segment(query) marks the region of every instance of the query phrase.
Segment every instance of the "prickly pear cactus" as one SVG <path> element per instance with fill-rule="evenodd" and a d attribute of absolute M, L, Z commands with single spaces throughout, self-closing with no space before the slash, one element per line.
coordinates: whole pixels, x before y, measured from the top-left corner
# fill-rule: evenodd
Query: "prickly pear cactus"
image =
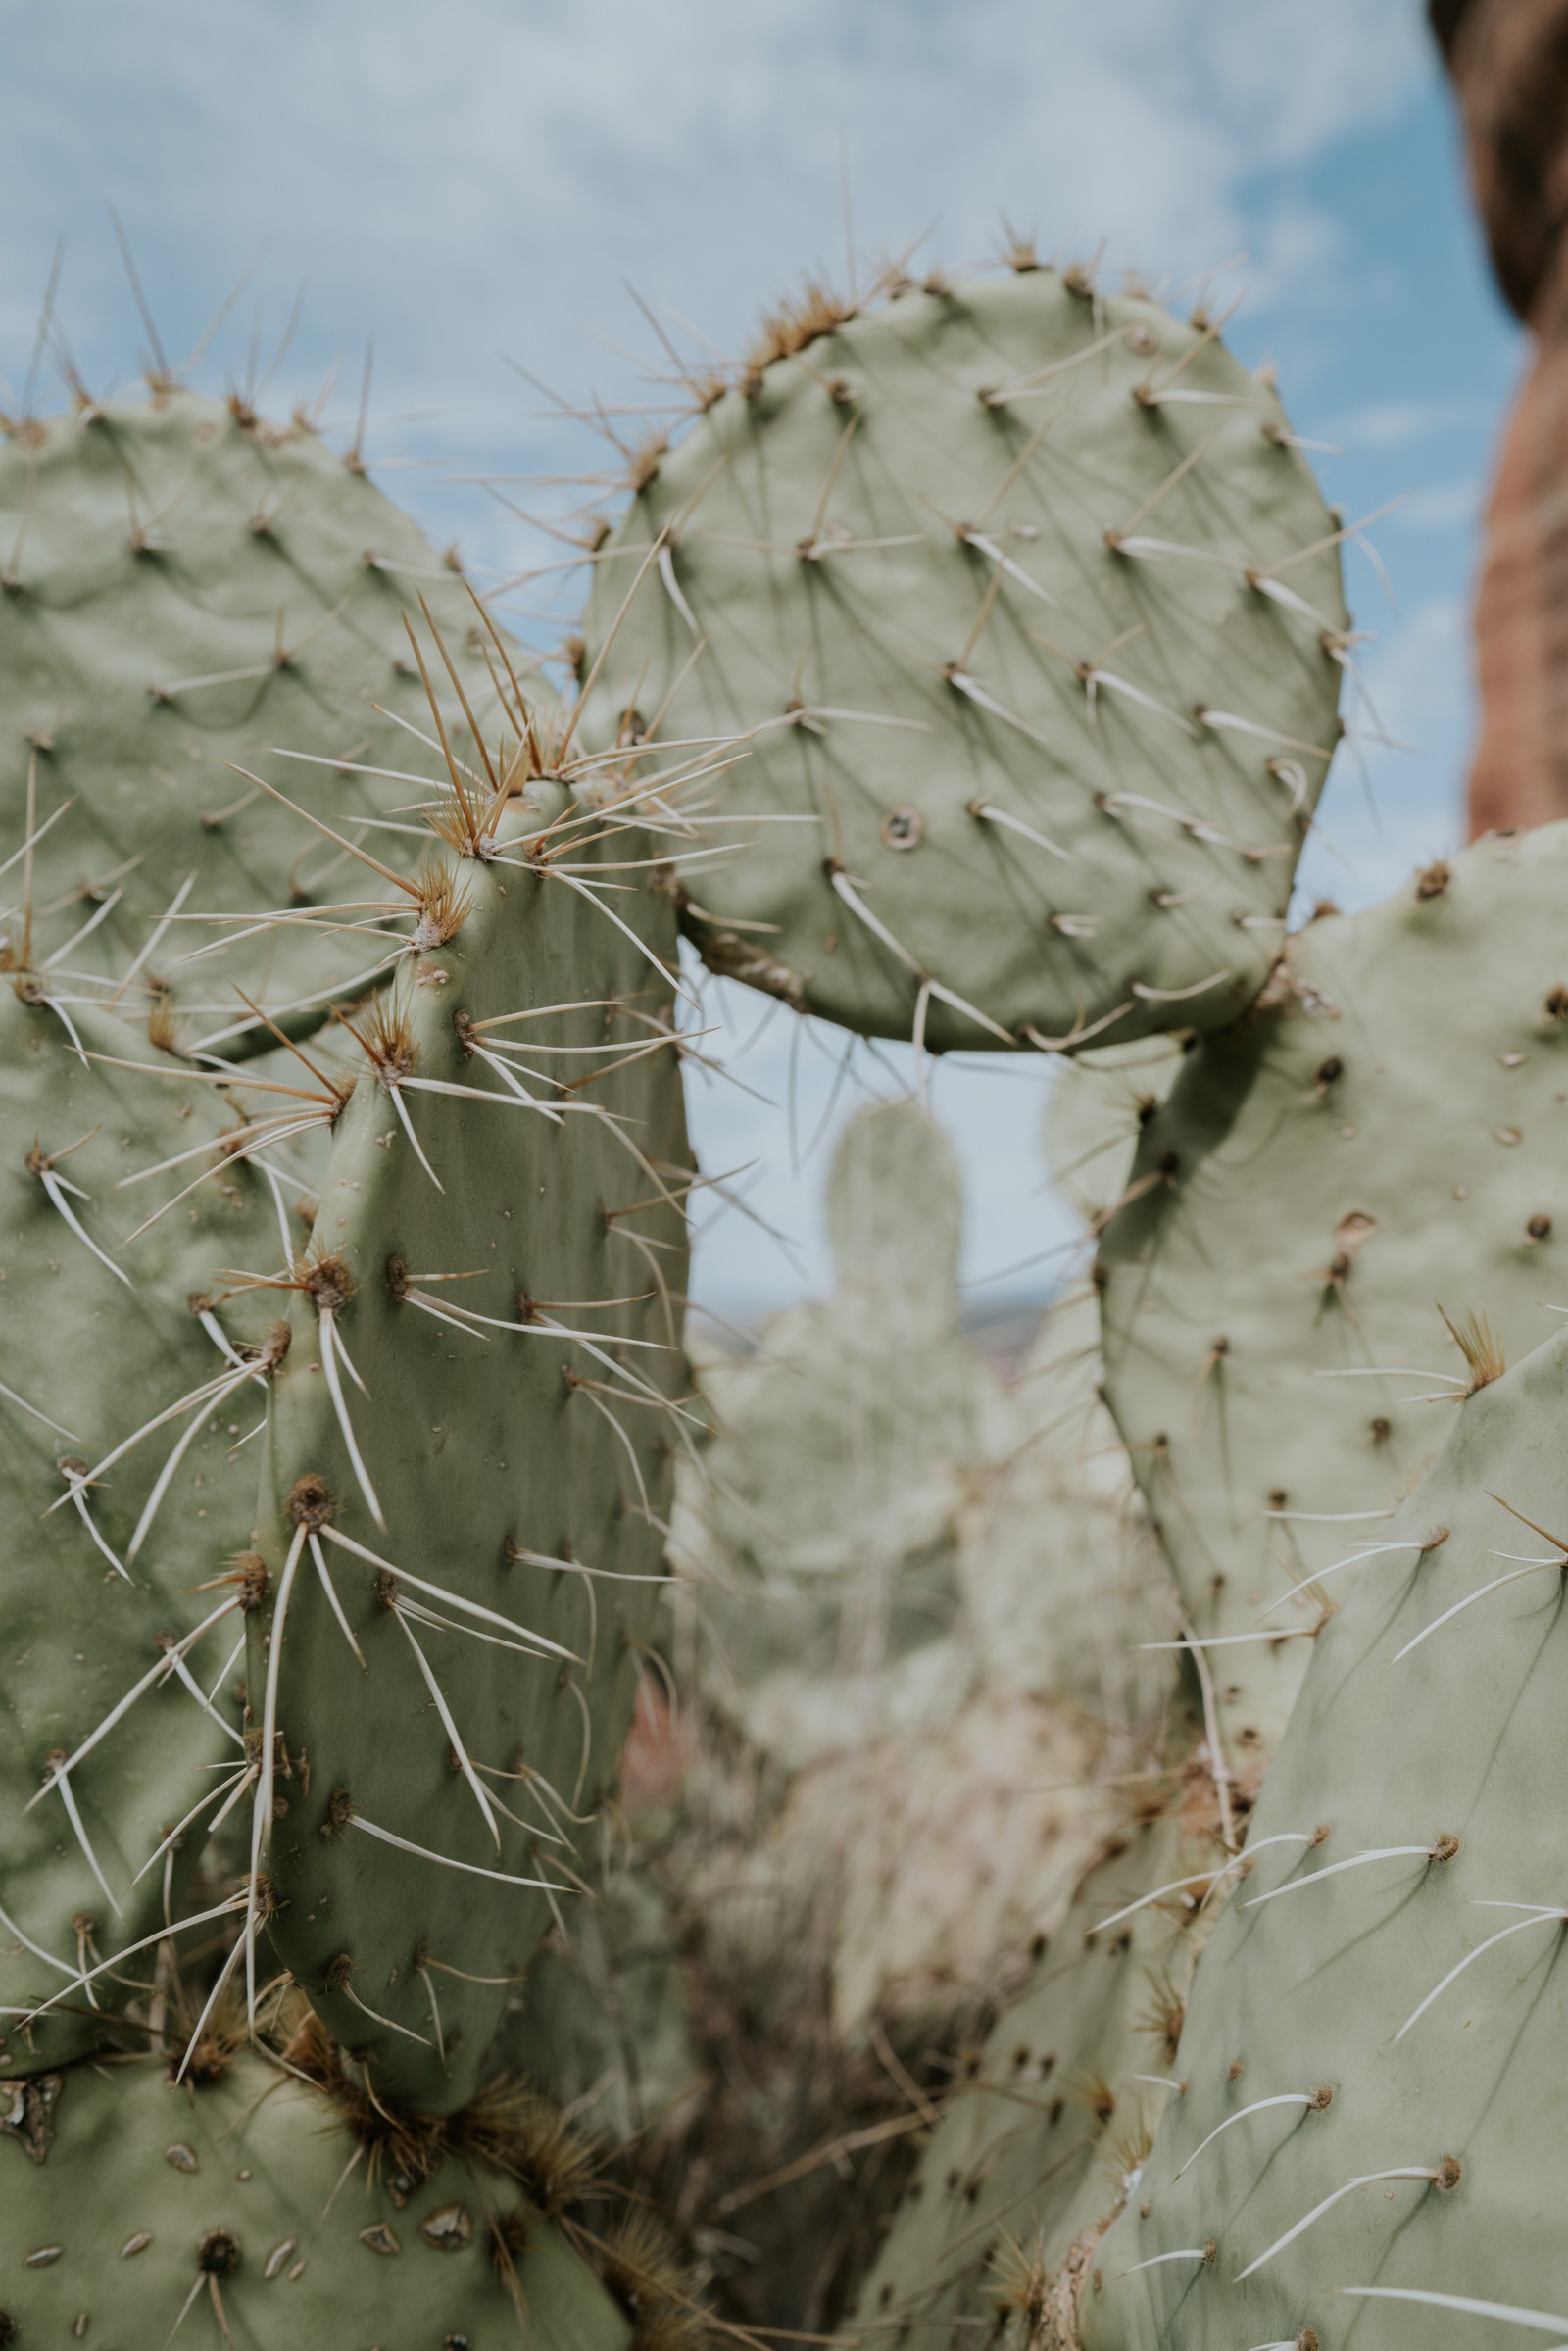
<path fill-rule="evenodd" d="M 669 1296 L 683 1290 L 684 1190 L 690 1176 L 673 1030 L 670 902 L 646 891 L 595 897 L 595 862 L 636 863 L 641 834 L 592 818 L 503 816 L 486 859 L 455 860 L 430 887 L 447 910 L 444 942 L 415 950 L 392 996 L 349 1022 L 366 1061 L 338 1120 L 310 1247 L 271 1293 L 289 1296 L 293 1344 L 271 1396 L 261 1514 L 267 1598 L 250 1620 L 249 1689 L 258 1758 L 248 1933 L 261 1927 L 379 2095 L 444 2113 L 471 2096 L 502 2006 L 544 1930 L 582 1878 L 578 1839 L 623 1739 L 656 1626 L 672 1455 L 685 1440 L 682 1358 Z"/>
<path fill-rule="evenodd" d="M 112 1010 L 76 999 L 66 1010 L 32 1000 L 29 978 L 0 992 L 0 1082 L 6 1142 L 0 1200 L 0 1278 L 9 1345 L 0 1403 L 0 1485 L 6 1497 L 9 1651 L 0 1785 L 0 2076 L 55 2068 L 109 2032 L 169 1919 L 179 1919 L 209 1827 L 240 1800 L 246 1765 L 236 1689 L 255 1509 L 255 1432 L 289 1334 L 269 1298 L 214 1298 L 214 1269 L 276 1249 L 275 1204 L 264 1175 L 231 1152 L 240 1127 L 270 1096 L 209 1083 Z"/>
<path fill-rule="evenodd" d="M 753 1360 L 710 1366 L 704 1388 L 718 1428 L 701 1475 L 687 1474 L 681 1531 L 703 1576 L 702 1608 L 715 1634 L 712 1689 L 759 1745 L 790 1766 L 952 1708 L 963 1694 L 966 1666 L 944 1642 L 957 1616 L 956 1522 L 968 1486 L 995 1451 L 1004 1407 L 997 1382 L 956 1331 L 956 1274 L 961 1201 L 952 1150 L 918 1103 L 904 1101 L 864 1110 L 844 1132 L 828 1180 L 827 1212 L 840 1285 L 836 1293 L 776 1317 Z"/>
<path fill-rule="evenodd" d="M 863 310 L 820 303 L 779 316 L 745 379 L 711 402 L 683 441 L 641 465 L 631 505 L 598 562 L 587 622 L 593 738 L 609 743 L 657 719 L 668 738 L 736 737 L 746 746 L 723 804 L 749 849 L 687 898 L 685 923 L 711 965 L 854 1028 L 950 1046 L 1118 1042 L 1172 1025 L 1222 1026 L 1258 991 L 1279 939 L 1298 854 L 1335 744 L 1344 629 L 1335 527 L 1270 385 L 1241 369 L 1208 326 L 1033 266 L 998 281 L 897 283 Z"/>
<path fill-rule="evenodd" d="M 74 961 L 117 978 L 137 957 L 191 1009 L 191 1034 L 214 1036 L 249 1019 L 234 984 L 305 1026 L 321 1020 L 332 996 L 378 964 L 374 936 L 298 919 L 338 901 L 374 897 L 350 859 L 233 767 L 255 771 L 370 849 L 397 840 L 370 824 L 410 798 L 408 780 L 364 772 L 416 770 L 423 756 L 401 721 L 427 732 L 429 715 L 404 622 L 424 596 L 455 652 L 477 625 L 465 586 L 413 523 L 302 421 L 271 427 L 247 408 L 175 388 L 93 405 L 19 428 L 0 444 L 0 805 L 8 834 L 18 831 L 31 767 L 48 806 L 74 799 L 73 818 L 37 843 L 37 903 L 82 901 L 80 921 L 115 898 Z M 481 718 L 494 707 L 482 661 L 470 661 L 470 693 Z M 294 915 L 293 926 L 248 927 L 264 911 Z M 153 941 L 148 931 L 178 900 L 176 922 Z M 186 956 L 222 940 L 224 952 L 192 964 Z"/>
<path fill-rule="evenodd" d="M 25 2346 L 86 2337 L 105 2351 L 139 2351 L 182 2328 L 195 2341 L 250 2346 L 292 2340 L 476 2347 L 517 2336 L 554 2351 L 631 2351 L 634 2325 L 538 2196 L 550 2140 L 536 2101 L 497 2096 L 460 2143 L 383 2147 L 372 2164 L 342 2114 L 314 2082 L 252 2054 L 234 2054 L 218 2080 L 196 2090 L 172 2088 L 162 2066 L 144 2061 L 74 2069 L 30 2084 L 26 2134 L 13 2122 L 0 2141 L 6 2250 L 0 2339 Z"/>
<path fill-rule="evenodd" d="M 1180 1584 L 1187 1627 L 1205 1650 L 1221 1742 L 1244 1798 L 1282 1729 L 1325 1611 L 1361 1580 L 1387 1588 L 1412 1556 L 1388 1516 L 1437 1451 L 1458 1402 L 1498 1361 L 1538 1344 L 1550 1328 L 1556 1253 L 1568 1243 L 1568 989 L 1558 914 L 1568 872 L 1568 825 L 1480 844 L 1361 915 L 1318 919 L 1293 941 L 1264 1005 L 1227 1035 L 1200 1041 L 1142 1132 L 1123 1208 L 1104 1231 L 1101 1254 L 1106 1396 Z"/>
<path fill-rule="evenodd" d="M 1168 2111 L 1136 2189 L 1095 2252 L 1078 2311 L 1084 2344 L 1100 2351 L 1225 2343 L 1372 2341 L 1396 2351 L 1506 2340 L 1509 2325 L 1555 2340 L 1568 2327 L 1561 2205 L 1568 2129 L 1558 2089 L 1568 2045 L 1560 1809 L 1568 1775 L 1557 1659 L 1568 1539 L 1563 1526 L 1561 1431 L 1568 1391 L 1568 1338 L 1559 1335 L 1461 1406 L 1432 1470 L 1389 1527 L 1400 1552 L 1354 1583 L 1322 1635 L 1256 1816 L 1250 1846 L 1257 1858 L 1201 1958 L 1175 2063 L 1189 2093 Z"/>

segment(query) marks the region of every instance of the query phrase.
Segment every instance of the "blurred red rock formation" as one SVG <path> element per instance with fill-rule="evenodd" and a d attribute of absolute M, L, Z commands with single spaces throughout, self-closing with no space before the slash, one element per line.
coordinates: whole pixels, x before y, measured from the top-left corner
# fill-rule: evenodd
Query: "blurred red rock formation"
<path fill-rule="evenodd" d="M 1533 335 L 1534 354 L 1503 437 L 1491 497 L 1476 612 L 1476 645 L 1483 716 L 1469 783 L 1471 832 L 1529 826 L 1568 815 L 1568 0 L 1430 0 L 1430 17 L 1459 97 L 1472 183 L 1500 289 Z"/>

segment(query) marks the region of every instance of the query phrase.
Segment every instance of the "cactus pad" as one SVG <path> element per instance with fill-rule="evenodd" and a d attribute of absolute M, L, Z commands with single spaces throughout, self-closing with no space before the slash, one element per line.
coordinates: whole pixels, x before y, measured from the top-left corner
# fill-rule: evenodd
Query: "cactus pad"
<path fill-rule="evenodd" d="M 347 764 L 409 771 L 420 755 L 400 721 L 429 724 L 402 615 L 425 596 L 455 648 L 476 618 L 461 583 L 410 519 L 302 423 L 273 429 L 245 409 L 177 389 L 105 404 L 22 428 L 0 444 L 0 808 L 15 832 L 32 766 L 46 808 L 74 796 L 75 815 L 37 844 L 38 901 L 120 894 L 93 936 L 91 966 L 117 976 L 147 944 L 148 930 L 194 876 L 178 921 L 158 943 L 149 970 L 176 987 L 207 1035 L 247 1018 L 233 982 L 278 1006 L 327 995 L 377 962 L 374 938 L 319 926 L 267 931 L 194 965 L 180 958 L 224 934 L 184 915 L 246 916 L 374 896 L 354 882 L 355 866 L 229 766 L 264 772 L 340 828 L 376 844 L 359 823 L 410 799 L 409 786 L 350 771 Z M 319 762 L 269 759 L 274 746 Z"/>
<path fill-rule="evenodd" d="M 1167 1100 L 1143 1128 L 1125 1205 L 1101 1244 L 1106 1395 L 1175 1570 L 1194 1637 L 1226 1644 L 1207 1651 L 1222 1742 L 1247 1787 L 1275 1743 L 1311 1651 L 1310 1630 L 1355 1581 L 1396 1581 L 1410 1553 L 1378 1549 L 1395 1538 L 1386 1516 L 1434 1455 L 1466 1386 L 1491 1374 L 1486 1334 L 1465 1327 L 1483 1309 L 1505 1352 L 1516 1355 L 1547 1335 L 1557 1251 L 1568 1246 L 1568 1001 L 1558 914 L 1568 872 L 1568 825 L 1483 843 L 1361 915 L 1319 919 L 1294 940 L 1273 999 L 1227 1036 L 1202 1040 L 1185 1059 Z M 1469 1357 L 1447 1336 L 1440 1308 L 1471 1346 Z"/>
<path fill-rule="evenodd" d="M 1271 388 L 1244 372 L 1215 337 L 1141 299 L 1102 296 L 1072 275 L 1032 269 L 1000 280 L 909 287 L 818 332 L 785 323 L 773 356 L 710 405 L 678 446 L 643 466 L 629 510 L 598 561 L 587 625 L 590 731 L 606 742 L 657 722 L 669 740 L 726 736 L 744 750 L 722 803 L 746 851 L 693 882 L 686 926 L 712 965 L 860 1031 L 969 1046 L 1132 1038 L 1172 1024 L 1223 1024 L 1258 990 L 1278 939 L 1297 856 L 1337 737 L 1338 652 L 1346 622 L 1332 521 Z"/>
<path fill-rule="evenodd" d="M 446 2112 L 469 2097 L 509 1987 L 581 1873 L 578 1841 L 619 1749 L 653 1635 L 683 1366 L 672 1300 L 683 1289 L 686 1147 L 666 966 L 675 949 L 669 900 L 645 891 L 592 898 L 594 859 L 635 863 L 643 836 L 621 824 L 596 852 L 575 816 L 537 849 L 514 814 L 498 829 L 495 857 L 454 873 L 455 933 L 416 957 L 392 999 L 353 1023 L 369 1060 L 337 1125 L 309 1252 L 291 1272 L 294 1345 L 273 1395 L 262 1516 L 269 1597 L 252 1621 L 251 1695 L 265 1770 L 257 1790 L 256 1856 L 276 1896 L 272 1940 L 337 2037 L 367 2060 L 376 2091 Z"/>
<path fill-rule="evenodd" d="M 1568 1388 L 1568 1340 L 1559 1335 L 1464 1403 L 1435 1465 L 1390 1527 L 1406 1548 L 1389 1572 L 1359 1580 L 1320 1639 L 1249 1840 L 1256 1859 L 1200 1959 L 1176 2066 L 1191 2089 L 1166 2115 L 1133 2206 L 1097 2248 L 1102 2287 L 1081 2302 L 1082 2340 L 1095 2351 L 1144 2351 L 1196 2344 L 1369 2340 L 1396 2351 L 1501 2342 L 1522 2327 L 1556 2342 L 1568 2304 L 1560 2214 L 1568 2126 L 1558 2088 L 1568 2048 L 1560 1794 L 1568 1779 L 1559 1673 L 1565 1562 L 1560 1436 Z"/>
<path fill-rule="evenodd" d="M 193 2093 L 172 2088 L 161 2067 L 143 2062 L 104 2072 L 83 2066 L 36 2084 L 31 2138 L 0 2146 L 6 2219 L 0 2341 L 46 2345 L 84 2335 L 103 2351 L 145 2351 L 179 2327 L 183 2338 L 252 2351 L 298 2342 L 408 2344 L 410 2351 L 516 2341 L 519 2320 L 539 2351 L 630 2351 L 633 2326 L 558 2226 L 530 2206 L 516 2180 L 486 2159 L 505 2144 L 446 2156 L 427 2180 L 400 2181 L 394 2162 L 371 2166 L 322 2093 L 260 2057 L 238 2056 L 222 2079 Z"/>

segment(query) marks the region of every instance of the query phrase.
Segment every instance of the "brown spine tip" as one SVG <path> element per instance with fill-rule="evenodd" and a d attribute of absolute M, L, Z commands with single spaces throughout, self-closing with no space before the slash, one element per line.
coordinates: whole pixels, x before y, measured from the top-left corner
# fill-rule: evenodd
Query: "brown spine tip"
<path fill-rule="evenodd" d="M 270 1578 L 266 1562 L 258 1553 L 246 1552 L 234 1555 L 229 1580 L 235 1588 L 241 1612 L 247 1615 L 256 1612 L 262 1605 L 268 1593 Z"/>

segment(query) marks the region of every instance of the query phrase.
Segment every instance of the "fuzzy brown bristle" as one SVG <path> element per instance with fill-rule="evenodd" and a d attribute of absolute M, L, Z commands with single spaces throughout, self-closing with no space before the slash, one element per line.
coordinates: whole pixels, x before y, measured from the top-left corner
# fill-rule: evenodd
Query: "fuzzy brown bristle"
<path fill-rule="evenodd" d="M 453 2143 L 463 2153 L 482 2161 L 518 2181 L 540 2213 L 550 2219 L 583 2198 L 597 2181 L 600 2159 L 598 2145 L 591 2135 L 567 2120 L 550 2100 L 525 2083 L 503 2080 L 485 2087 L 463 2113 L 452 2118 Z"/>
<path fill-rule="evenodd" d="M 471 894 L 445 864 L 427 863 L 421 866 L 417 878 L 419 918 L 412 940 L 416 950 L 426 951 L 443 946 L 457 935 L 471 908 Z"/>
<path fill-rule="evenodd" d="M 628 458 L 625 476 L 628 487 L 634 496 L 639 495 L 653 484 L 659 475 L 662 459 L 667 453 L 669 444 L 666 434 L 656 433 L 643 442 Z"/>
<path fill-rule="evenodd" d="M 667 2232 L 649 2212 L 634 2207 L 617 2218 L 598 2245 L 598 2266 L 603 2283 L 634 2324 L 630 2351 L 693 2351 L 708 2338 L 707 2325 L 688 2294 L 685 2268 Z"/>
<path fill-rule="evenodd" d="M 1506 1368 L 1506 1362 L 1501 1343 L 1485 1314 L 1471 1312 L 1456 1324 L 1440 1305 L 1439 1312 L 1465 1360 L 1469 1377 L 1468 1396 L 1500 1379 Z"/>
<path fill-rule="evenodd" d="M 1174 2062 L 1185 2021 L 1185 2003 L 1168 1970 L 1162 1968 L 1150 1975 L 1150 2000 L 1134 2019 L 1138 2031 L 1154 2035 L 1161 2043 L 1167 2060 Z"/>
<path fill-rule="evenodd" d="M 172 1053 L 179 1052 L 179 1027 L 172 1001 L 166 992 L 155 993 L 148 1014 L 146 1032 L 149 1044 L 157 1050 Z"/>
<path fill-rule="evenodd" d="M 1024 2323 L 1026 2342 L 1032 2343 L 1044 2321 L 1050 2284 L 1050 2273 L 1039 2244 L 1031 2250 L 1006 2233 L 992 2250 L 989 2265 L 994 2282 L 990 2290 L 1001 2322 L 1016 2317 Z"/>
<path fill-rule="evenodd" d="M 395 993 L 390 998 L 380 997 L 365 1011 L 353 1016 L 345 1009 L 334 1007 L 335 1016 L 359 1042 L 377 1078 L 385 1088 L 414 1073 L 418 1059 L 407 1007 Z"/>
<path fill-rule="evenodd" d="M 316 2084 L 327 2097 L 358 2143 L 365 2148 L 371 2178 L 386 2174 L 401 2186 L 412 2190 L 432 2177 L 450 2148 L 453 2118 L 426 2117 L 403 2112 L 381 2100 L 349 2072 L 340 2048 L 314 2011 L 307 2009 L 294 2023 L 281 2051 L 286 2065 Z"/>
<path fill-rule="evenodd" d="M 805 350 L 811 342 L 848 324 L 858 314 L 858 304 L 838 296 L 817 281 L 808 277 L 797 296 L 787 298 L 764 316 L 758 337 L 746 355 L 745 385 L 755 387 L 768 365 Z"/>

